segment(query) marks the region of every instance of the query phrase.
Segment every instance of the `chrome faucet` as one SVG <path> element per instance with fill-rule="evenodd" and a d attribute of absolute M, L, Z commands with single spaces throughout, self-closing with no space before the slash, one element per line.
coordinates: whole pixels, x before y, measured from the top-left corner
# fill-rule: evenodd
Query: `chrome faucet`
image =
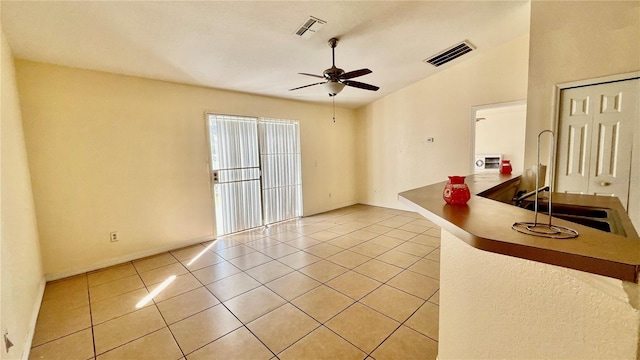
<path fill-rule="evenodd" d="M 534 195 L 538 196 L 536 195 L 540 192 L 547 191 L 551 190 L 549 186 L 545 186 L 535 190 L 526 193 L 523 191 L 518 192 L 514 198 L 512 198 L 512 201 L 514 201 L 516 206 L 521 206 L 522 202 L 526 199 Z"/>

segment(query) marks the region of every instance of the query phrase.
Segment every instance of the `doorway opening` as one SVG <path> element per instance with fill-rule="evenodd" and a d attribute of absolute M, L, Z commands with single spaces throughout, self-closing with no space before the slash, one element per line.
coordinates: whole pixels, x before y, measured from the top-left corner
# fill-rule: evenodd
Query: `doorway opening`
<path fill-rule="evenodd" d="M 634 134 L 638 132 L 638 119 L 640 115 L 640 79 L 631 79 L 569 87 L 560 89 L 557 127 L 558 137 L 557 154 L 556 185 L 559 192 L 613 196 L 617 196 L 626 210 L 630 203 L 632 171 L 634 171 L 632 157 L 636 156 L 634 146 Z"/>
<path fill-rule="evenodd" d="M 479 161 L 477 159 L 496 158 L 510 160 L 514 173 L 521 173 L 524 168 L 525 138 L 526 125 L 526 100 L 477 106 L 472 107 L 470 173 L 499 172 L 499 167 L 494 167 Z"/>

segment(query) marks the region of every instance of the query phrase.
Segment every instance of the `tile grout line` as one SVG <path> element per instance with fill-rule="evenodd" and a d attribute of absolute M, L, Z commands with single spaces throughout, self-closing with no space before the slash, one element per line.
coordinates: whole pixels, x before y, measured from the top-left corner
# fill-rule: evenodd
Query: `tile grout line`
<path fill-rule="evenodd" d="M 40 344 L 33 346 L 31 343 L 30 351 L 37 348 L 50 344 L 63 339 L 72 335 L 74 335 L 86 330 L 91 329 L 92 335 L 92 342 L 94 353 L 93 357 L 95 358 L 95 344 L 93 338 L 93 328 L 91 311 L 90 300 L 90 294 L 88 293 L 89 289 L 88 284 L 84 284 L 86 285 L 88 303 L 87 305 L 89 312 L 90 326 L 85 328 L 78 329 L 76 330 L 58 337 L 56 337 Z M 75 275 L 69 278 L 79 277 L 77 276 L 82 276 L 87 279 L 86 272 L 81 274 Z M 52 282 L 51 283 L 61 282 L 65 279 L 59 279 Z M 68 309 L 68 311 L 77 310 L 83 306 L 72 309 Z M 38 315 L 38 320 L 40 317 L 40 312 Z"/>
<path fill-rule="evenodd" d="M 342 338 L 349 343 L 357 348 L 364 353 L 365 353 L 365 358 L 369 356 L 379 347 L 390 337 L 402 326 L 403 326 L 405 322 L 419 310 L 428 300 L 423 299 L 419 297 L 416 297 L 423 301 L 421 305 L 415 310 L 402 322 L 400 322 L 377 310 L 373 308 L 372 308 L 366 304 L 360 302 L 360 301 L 373 292 L 384 285 L 390 286 L 394 288 L 407 294 L 415 297 L 415 295 L 407 293 L 407 292 L 401 289 L 398 289 L 388 284 L 387 283 L 405 271 L 412 271 L 407 268 L 412 265 L 416 263 L 414 261 L 414 263 L 410 265 L 406 268 L 398 267 L 402 269 L 403 270 L 389 279 L 387 281 L 383 282 L 378 286 L 365 295 L 360 298 L 350 305 L 322 323 L 320 323 L 335 334 Z M 394 321 L 399 324 L 397 328 L 396 328 L 383 340 L 370 352 L 368 353 L 349 341 L 338 334 L 326 325 L 327 323 L 354 305 L 355 303 L 359 303 L 359 304 L 364 306 Z M 370 257 L 370 260 L 367 260 L 365 263 L 382 255 L 390 251 L 407 242 L 408 242 L 419 234 L 415 234 L 412 238 L 405 240 L 399 239 L 397 240 L 402 240 L 403 242 L 389 249 L 383 253 L 373 258 Z M 338 290 L 339 289 L 335 289 L 329 285 L 327 285 L 327 281 L 328 282 L 344 274 L 344 273 L 322 283 L 322 285 L 324 285 L 337 292 L 348 297 L 348 298 L 352 299 L 352 298 Z M 381 234 L 371 239 L 364 241 L 366 242 L 370 241 L 384 234 Z M 353 271 L 359 274 L 361 274 L 354 270 L 355 268 L 351 269 L 349 269 L 346 273 L 349 271 Z M 423 256 L 426 256 L 432 252 L 439 248 L 440 247 L 438 247 L 433 250 L 425 255 Z M 375 279 L 372 278 L 364 274 L 360 275 L 366 276 L 370 278 L 379 282 L 379 280 Z M 428 297 L 431 298 L 437 291 L 437 289 L 435 293 Z M 323 258 L 323 260 L 327 260 L 327 258 Z M 359 230 L 361 229 L 359 229 L 354 231 L 354 232 Z M 349 249 L 347 249 L 342 250 L 345 251 Z M 304 310 L 300 309 L 300 310 L 304 312 Z M 415 331 L 412 327 L 411 329 Z M 395 228 L 393 229 L 397 229 L 399 228 Z M 368 257 L 370 256 L 364 255 Z M 403 226 L 405 225 L 400 225 Z M 382 260 L 377 260 L 380 261 Z M 395 266 L 397 265 L 392 265 Z"/>
<path fill-rule="evenodd" d="M 385 282 L 381 282 L 379 280 L 371 278 L 377 282 L 379 282 L 381 283 L 372 290 L 357 300 L 355 300 L 346 294 L 345 294 L 329 285 L 327 283 L 332 280 L 348 272 L 353 270 L 354 269 L 350 269 L 345 272 L 335 277 L 330 279 L 325 282 L 321 282 L 320 285 L 324 285 L 333 290 L 343 295 L 348 297 L 350 299 L 354 300 L 354 303 L 357 302 L 387 317 L 389 317 L 385 314 L 381 313 L 377 310 L 372 308 L 365 304 L 360 302 L 363 298 L 367 296 L 374 291 L 379 288 L 383 285 L 385 285 L 392 286 L 390 285 L 389 285 Z M 273 292 L 266 284 L 254 278 L 260 285 L 254 288 L 248 290 L 239 294 L 238 294 L 231 298 L 226 300 L 227 301 L 228 301 L 236 297 L 244 294 L 261 286 L 265 286 L 266 287 Z M 349 305 L 349 306 L 333 316 L 325 322 L 320 324 L 324 324 L 333 318 L 341 313 L 345 310 L 353 305 L 354 304 Z M 198 314 L 211 308 L 211 307 L 208 308 L 193 314 L 180 320 L 180 321 Z M 293 299 L 292 300 L 292 301 L 315 289 L 318 287 L 314 287 L 314 288 L 309 290 Z M 296 271 L 305 276 L 309 276 L 295 269 L 294 270 L 294 271 L 288 273 L 282 276 L 281 277 L 283 277 L 295 271 Z M 112 319 L 110 319 L 106 321 L 105 322 L 124 316 L 133 312 L 128 312 L 130 313 L 123 314 Z M 166 299 L 161 300 L 163 301 L 168 300 L 181 295 L 184 294 L 185 293 L 182 293 Z M 415 295 L 407 293 L 407 292 L 401 289 L 398 289 L 394 287 L 394 288 L 411 296 L 415 296 Z M 120 347 L 128 343 L 136 340 L 140 338 L 140 337 L 123 344 L 122 344 L 117 347 L 116 348 Z M 211 292 L 200 280 L 196 278 L 202 285 L 204 287 L 210 292 Z M 245 272 L 247 271 L 239 269 L 241 272 L 246 274 L 246 275 L 251 277 L 252 276 Z M 260 316 L 261 317 L 266 315 L 272 311 L 276 310 L 277 308 L 276 308 Z M 217 280 L 219 281 L 235 275 L 237 275 L 238 274 L 234 274 L 227 277 Z M 168 323 L 166 323 L 166 319 L 164 319 L 164 316 L 162 316 L 162 313 L 160 313 L 164 320 L 167 327 L 169 327 Z M 409 269 L 407 268 L 403 268 L 403 270 L 399 273 L 396 276 L 403 272 L 404 271 Z M 280 277 L 279 277 L 269 281 L 269 282 L 274 281 L 280 278 Z M 134 268 L 138 274 L 139 277 L 138 269 L 134 267 Z M 152 269 L 153 270 L 161 268 L 162 266 Z M 304 312 L 304 310 L 297 308 L 300 310 L 306 314 L 306 312 Z M 145 287 L 148 291 L 148 288 L 146 284 L 145 283 Z M 291 303 L 291 301 L 284 299 L 286 301 L 290 303 Z M 219 303 L 224 305 L 223 302 L 218 299 L 221 302 Z M 192 274 L 191 270 L 187 269 L 191 274 Z M 225 305 L 225 308 L 231 312 L 231 310 L 229 310 Z M 145 336 L 151 334 L 151 333 L 147 334 L 142 336 Z M 428 300 L 421 299 L 425 302 Z M 326 258 L 322 259 L 321 257 L 321 260 L 326 260 Z M 369 277 L 366 275 L 362 274 L 361 275 Z M 392 319 L 396 322 L 398 320 Z M 114 348 L 115 349 L 110 349 L 109 351 L 116 349 Z M 370 260 L 372 259 L 376 259 L 374 258 L 370 258 Z M 272 259 L 276 261 L 278 260 L 276 259 Z M 359 274 L 361 274 L 355 271 L 353 271 Z M 211 294 L 214 296 L 215 298 L 215 294 Z M 253 268 L 249 268 L 248 270 L 252 269 Z M 388 280 L 388 281 L 392 279 L 393 277 Z M 192 289 L 191 291 L 195 290 L 196 289 Z M 233 331 L 237 330 L 238 329 L 234 329 Z M 282 305 L 278 307 L 279 309 Z M 157 306 L 157 303 L 154 304 Z M 173 254 L 171 254 L 174 258 Z M 190 292 L 188 291 L 187 291 L 186 293 Z M 280 295 L 276 293 L 278 296 Z M 240 319 L 238 319 L 241 323 Z M 400 243 L 398 246 L 401 245 Z M 295 306 L 294 304 L 291 305 Z M 309 314 L 306 315 L 310 316 Z M 314 279 L 314 280 L 318 281 L 315 279 Z M 159 330 L 154 331 L 155 332 Z M 151 284 L 154 285 L 156 284 Z M 248 328 L 247 329 L 250 331 Z M 173 337 L 173 332 L 172 335 Z M 175 335 L 174 338 L 175 340 Z M 176 342 L 177 344 L 177 339 Z"/>
<path fill-rule="evenodd" d="M 269 314 L 279 308 L 283 306 L 287 303 L 291 305 L 320 324 L 320 325 L 315 328 L 294 342 L 278 353 L 280 354 L 290 347 L 304 338 L 319 328 L 324 326 L 324 327 L 338 336 L 344 340 L 364 353 L 366 358 L 366 352 L 363 351 L 349 341 L 333 331 L 325 325 L 329 321 L 343 312 L 347 309 L 354 305 L 358 301 L 353 299 L 345 294 L 343 294 L 337 290 L 326 284 L 326 282 L 320 282 L 320 285 L 309 290 L 304 293 L 299 295 L 292 300 L 284 299 L 287 302 L 277 308 L 270 311 L 251 321 L 254 321 L 260 318 Z M 302 309 L 297 306 L 292 301 L 299 298 L 323 285 L 328 287 L 328 288 L 337 292 L 345 296 L 354 302 L 348 306 L 332 316 L 324 322 L 319 321 Z M 294 270 L 305 276 L 309 276 L 299 271 L 301 269 L 296 269 Z M 326 281 L 328 282 L 332 280 L 343 274 L 341 274 Z M 326 260 L 326 258 L 319 258 L 322 260 L 316 261 Z M 268 288 L 265 283 L 261 285 Z M 309 277 L 317 281 L 318 280 L 311 277 Z M 281 296 L 277 292 L 276 295 Z M 274 292 L 274 290 L 268 289 Z M 310 264 L 306 266 L 313 265 Z M 257 338 L 255 334 L 253 335 Z M 273 353 L 275 354 L 277 358 L 277 354 Z"/>
<path fill-rule="evenodd" d="M 343 234 L 335 233 L 337 236 L 329 239 L 319 240 L 309 236 L 314 233 L 307 234 L 300 233 L 289 227 L 282 227 L 279 231 L 272 234 L 268 234 L 262 237 L 248 241 L 244 241 L 229 239 L 236 244 L 222 249 L 222 250 L 241 245 L 245 246 L 253 250 L 251 253 L 256 252 L 270 259 L 266 262 L 245 269 L 239 268 L 231 262 L 232 258 L 227 259 L 219 254 L 214 250 L 209 250 L 214 254 L 224 260 L 215 264 L 192 270 L 188 268 L 170 251 L 165 252 L 176 260 L 178 264 L 185 268 L 188 274 L 192 275 L 196 280 L 203 287 L 228 311 L 242 324 L 245 328 L 277 358 L 279 357 L 255 334 L 251 330 L 248 326 L 244 323 L 228 308 L 224 302 L 220 301 L 202 281 L 193 274 L 193 272 L 225 262 L 238 269 L 239 273 L 243 273 L 258 282 L 259 286 L 236 295 L 227 301 L 244 294 L 257 288 L 262 286 L 286 302 L 250 321 L 254 321 L 265 316 L 287 304 L 291 305 L 316 321 L 318 321 L 291 302 L 323 285 L 332 290 L 348 298 L 353 301 L 351 304 L 323 322 L 318 322 L 320 325 L 316 327 L 291 344 L 280 351 L 279 354 L 283 352 L 319 328 L 323 326 L 356 348 L 365 353 L 365 357 L 370 356 L 377 349 L 402 326 L 406 326 L 424 336 L 432 340 L 437 341 L 405 324 L 422 306 L 428 302 L 434 305 L 439 306 L 440 305 L 429 301 L 438 293 L 439 289 L 429 296 L 426 300 L 419 297 L 423 301 L 421 305 L 408 316 L 407 318 L 400 322 L 381 312 L 361 302 L 359 302 L 384 285 L 387 285 L 395 289 L 411 296 L 417 296 L 387 284 L 392 280 L 408 270 L 412 273 L 424 276 L 436 280 L 440 280 L 409 269 L 421 260 L 426 260 L 435 262 L 439 264 L 439 261 L 428 259 L 426 257 L 439 250 L 439 246 L 430 251 L 419 259 L 404 267 L 378 259 L 382 255 L 387 253 L 408 242 L 419 235 L 435 237 L 424 233 L 436 227 L 437 226 L 431 226 L 419 234 L 412 231 L 400 229 L 400 228 L 417 220 L 423 220 L 418 217 L 414 219 L 392 228 L 388 232 L 377 234 L 373 237 L 348 248 L 345 248 L 331 244 L 330 241 L 352 234 L 359 231 L 366 231 L 365 228 L 375 225 L 389 227 L 385 225 L 379 223 L 404 215 L 396 213 L 384 218 L 383 220 L 372 222 L 363 221 L 359 218 L 347 219 L 339 219 L 342 217 L 358 213 L 359 209 L 354 209 L 341 215 L 337 215 L 304 225 L 299 226 L 298 228 L 309 226 L 323 222 L 334 224 L 332 227 L 336 227 L 348 224 L 354 221 L 368 224 Z M 353 306 L 357 303 L 370 309 L 381 315 L 401 324 L 395 329 L 371 351 L 368 355 L 358 347 L 326 326 L 327 323 L 337 316 Z M 322 260 L 324 260 L 333 265 L 343 267 L 346 271 L 324 281 L 320 281 L 318 285 L 298 295 L 294 298 L 290 300 L 285 299 L 266 285 L 269 283 L 280 279 L 295 272 L 314 280 L 318 280 L 300 271 L 302 269 L 310 266 Z M 379 283 L 379 284 L 358 299 L 354 299 L 327 283 L 351 271 L 355 273 L 372 279 Z M 415 234 L 410 238 L 405 240 L 391 237 L 402 242 L 389 248 L 383 245 L 378 245 L 386 248 L 385 251 L 373 257 L 350 250 L 354 247 L 371 241 L 385 234 L 394 230 L 406 231 Z M 390 278 L 383 282 L 364 274 L 360 273 L 354 269 L 374 259 L 389 265 L 398 267 L 401 271 Z M 250 275 L 247 271 L 268 263 L 275 261 L 279 264 L 283 265 L 293 270 L 264 282 Z M 349 251 L 368 258 L 366 261 L 354 267 L 346 267 L 328 258 Z M 280 261 L 280 259 L 300 252 L 311 255 L 318 258 L 318 260 L 297 269 L 290 266 Z M 319 256 L 306 251 L 307 249 L 322 244 L 327 244 L 339 248 L 339 251 L 328 256 Z M 99 325 L 94 325 L 90 289 L 88 282 L 88 273 L 84 274 L 87 287 L 87 292 L 89 300 L 89 312 L 91 324 L 94 357 L 98 356 L 96 348 L 94 328 Z M 296 249 L 295 252 L 278 257 L 270 255 L 262 251 L 280 245 L 286 245 Z M 304 237 L 308 237 L 320 243 L 302 249 L 287 243 Z M 164 316 L 157 306 L 160 301 L 153 300 L 157 311 L 160 313 L 166 328 L 170 331 L 183 356 L 187 356 L 179 345 Z M 297 233 L 299 236 L 293 238 L 286 241 L 282 241 L 272 236 L 286 232 Z M 142 282 L 144 288 L 149 292 L 149 286 L 142 279 L 139 269 L 135 266 L 134 261 L 113 266 L 118 266 L 128 264 L 132 265 L 137 275 Z M 247 244 L 253 242 L 258 242 L 262 239 L 266 239 L 276 242 L 266 247 L 251 246 Z M 129 341 L 105 352 L 104 353 L 114 350 L 129 343 L 159 331 L 163 329 L 159 329 Z M 182 292 L 161 301 L 166 301 L 193 291 L 200 287 Z M 240 327 L 231 331 L 204 345 L 203 347 L 208 345 L 216 341 L 234 331 L 240 328 Z M 155 270 L 168 265 L 172 265 L 173 263 L 154 267 L 146 270 L 147 271 Z M 209 307 L 203 310 L 179 320 L 180 321 L 200 313 L 213 307 Z M 209 285 L 235 275 L 233 274 L 219 279 L 207 285 Z M 108 320 L 102 323 L 110 321 L 128 314 L 127 313 Z M 102 285 L 116 281 L 121 279 L 115 279 L 99 285 Z M 414 244 L 431 247 L 417 242 L 411 242 Z M 138 290 L 137 288 L 122 294 L 126 294 Z M 347 220 L 346 222 L 338 223 L 330 220 L 339 221 Z M 314 232 L 329 231 L 330 228 Z M 403 251 L 399 252 L 409 255 L 414 255 Z M 190 354 L 202 348 L 201 347 L 189 353 Z M 102 301 L 113 298 L 113 297 L 102 299 Z M 199 244 L 204 246 L 207 241 Z M 244 254 L 237 257 L 245 256 L 249 254 Z"/>
<path fill-rule="evenodd" d="M 92 307 L 91 296 L 90 288 L 89 283 L 89 278 L 87 273 L 85 273 L 87 289 L 87 294 L 89 305 L 89 312 L 91 328 L 91 333 L 93 349 L 94 359 L 97 359 L 98 354 L 97 353 L 95 338 Z"/>
<path fill-rule="evenodd" d="M 387 282 L 391 280 L 403 272 L 409 269 L 407 268 L 398 267 L 402 269 L 399 273 L 395 275 L 386 281 L 385 282 L 381 282 L 381 284 L 372 290 L 364 296 L 354 302 L 355 303 L 359 303 L 381 314 L 382 315 L 387 317 L 397 322 L 395 319 L 391 318 L 385 314 L 381 313 L 375 309 L 374 309 L 363 303 L 360 303 L 360 300 L 367 296 L 374 291 L 379 288 L 383 285 L 387 285 L 392 287 L 397 290 L 405 293 L 411 296 L 413 296 L 423 300 L 423 304 L 421 306 L 426 302 L 429 301 L 424 299 L 423 299 L 407 292 L 401 289 L 396 288 L 391 285 L 387 284 Z M 337 289 L 335 289 L 326 283 L 348 272 L 353 270 L 355 272 L 359 274 L 358 272 L 353 269 L 350 269 L 345 272 L 330 279 L 324 282 L 321 282 L 321 285 L 324 285 L 333 290 L 343 295 L 349 297 L 347 298 L 352 299 L 351 297 L 346 294 L 343 293 Z M 323 323 L 320 324 L 324 324 L 323 325 L 350 307 L 353 306 L 353 303 L 347 307 L 336 314 Z M 405 243 L 410 241 L 410 239 L 406 240 L 402 240 L 403 242 L 389 249 L 385 252 L 379 255 L 377 256 L 379 256 Z M 314 289 L 311 289 L 303 294 L 300 295 L 294 299 L 292 299 L 292 301 L 317 288 L 316 286 Z M 372 278 L 364 274 L 360 275 L 366 276 L 376 281 L 376 282 L 380 282 L 379 280 L 375 279 Z M 301 309 L 296 306 L 301 311 L 309 316 L 311 316 Z M 424 256 L 426 256 L 437 249 L 439 248 L 436 248 Z M 321 260 L 324 260 L 331 261 L 326 258 L 321 258 Z M 373 238 L 364 242 L 366 242 L 374 239 L 379 236 L 377 236 Z M 327 243 L 325 242 L 332 240 L 330 239 L 325 241 L 321 242 L 323 243 Z M 377 258 L 371 258 L 365 262 L 365 263 L 372 259 L 376 259 Z M 298 271 L 304 275 L 307 275 L 299 271 L 300 269 L 295 270 Z M 350 233 L 352 233 L 362 229 L 359 229 L 352 232 Z M 412 238 L 418 235 L 420 234 L 415 234 Z M 305 267 L 313 265 L 314 264 L 310 264 L 306 266 Z M 428 297 L 431 298 L 435 293 Z M 296 305 L 292 303 L 293 307 L 294 306 Z M 267 284 L 263 284 L 264 287 Z M 349 249 L 345 249 L 343 251 L 347 250 Z M 316 256 L 318 255 L 310 254 Z M 370 256 L 364 255 L 365 256 L 369 257 Z M 342 265 L 336 264 L 337 265 L 341 266 Z M 396 228 L 391 228 L 394 229 L 398 229 Z M 417 311 L 417 309 L 413 312 Z M 316 280 L 317 282 L 317 279 L 313 279 Z M 336 254 L 331 255 L 332 256 Z"/>
<path fill-rule="evenodd" d="M 205 285 L 196 277 L 194 276 L 199 283 L 215 298 L 219 301 L 219 304 L 213 305 L 215 306 L 220 305 L 222 306 L 239 321 L 242 326 L 241 326 L 230 331 L 196 349 L 195 349 L 191 352 L 188 354 L 192 354 L 197 351 L 222 338 L 223 337 L 243 327 L 248 331 L 270 351 L 273 355 L 277 357 L 276 355 L 266 344 L 247 327 L 245 323 L 240 320 L 237 315 L 222 302 L 216 295 L 212 293 L 210 289 Z M 194 316 L 196 314 L 193 314 L 181 320 L 179 321 L 181 321 L 190 317 Z M 197 313 L 201 313 L 213 307 L 211 307 L 206 309 L 199 312 Z M 227 300 L 228 301 L 236 297 L 241 295 L 241 294 Z M 245 271 L 241 269 L 241 273 L 245 273 Z M 186 353 L 185 355 L 183 351 L 183 355 L 186 359 Z M 191 270 L 187 269 L 192 275 Z M 261 283 L 261 286 L 266 286 Z M 247 293 L 249 291 L 242 293 L 243 294 Z M 173 332 L 169 329 L 172 334 L 173 336 Z M 245 275 L 249 276 L 251 275 L 247 274 Z M 277 293 L 275 294 L 279 296 Z M 268 290 L 272 291 L 271 289 Z M 286 302 L 286 299 L 282 299 L 285 300 Z M 283 303 L 281 306 L 284 305 Z M 275 310 L 274 308 L 272 311 Z M 254 289 L 249 290 L 250 291 Z"/>
<path fill-rule="evenodd" d="M 165 317 L 158 307 L 158 302 L 154 301 L 156 300 L 152 298 L 149 300 L 152 301 L 158 312 L 163 320 L 165 324 L 167 329 L 171 335 L 175 343 L 183 356 L 181 357 L 186 359 L 186 355 L 184 351 L 180 345 L 169 325 Z M 193 276 L 190 270 L 185 266 L 170 252 L 168 252 L 175 260 L 187 269 L 188 272 Z M 136 267 L 136 271 L 137 273 L 137 269 Z M 196 280 L 198 280 L 197 277 Z M 146 282 L 145 285 L 146 287 Z M 164 299 L 167 300 L 169 299 Z"/>
<path fill-rule="evenodd" d="M 412 316 L 416 314 L 418 310 L 428 302 L 430 302 L 428 300 L 424 300 L 422 304 L 408 316 L 405 320 L 401 322 L 399 327 L 397 328 L 392 332 L 371 351 L 368 355 L 370 356 L 388 339 L 403 326 L 405 326 L 418 333 L 436 342 L 438 342 L 438 341 L 423 333 L 406 324 L 406 323 Z"/>
<path fill-rule="evenodd" d="M 275 355 L 276 357 L 281 354 L 294 345 L 299 342 L 306 337 L 324 325 L 318 322 L 318 326 L 314 327 L 314 328 L 292 343 L 288 345 L 276 354 Z"/>
<path fill-rule="evenodd" d="M 364 351 L 350 341 L 334 331 L 333 329 L 329 328 L 326 324 L 333 319 L 357 303 L 361 305 L 365 306 L 378 313 L 394 321 L 400 323 L 394 319 L 393 319 L 386 315 L 381 313 L 375 309 L 371 308 L 365 304 L 359 302 L 359 300 L 355 300 L 347 295 L 333 288 L 325 283 L 321 283 L 320 286 L 324 285 L 333 290 L 345 296 L 354 302 L 349 305 L 323 322 L 319 321 L 302 309 L 295 305 L 292 301 L 304 295 L 301 295 L 288 302 L 299 310 L 319 323 L 321 325 L 315 329 L 296 341 L 294 344 L 299 341 L 303 338 L 307 336 L 318 328 L 323 326 L 327 329 L 364 353 L 366 358 L 368 355 L 366 351 Z M 376 287 L 376 289 L 383 285 L 382 283 L 380 286 Z M 291 347 L 293 344 L 292 344 L 288 347 Z M 279 354 L 283 352 L 283 349 Z M 309 292 L 314 289 L 307 291 Z M 318 287 L 314 288 L 315 289 Z"/>
<path fill-rule="evenodd" d="M 121 344 L 100 354 L 101 355 L 115 350 L 133 342 L 143 338 L 154 333 L 161 331 L 164 328 L 161 328 L 142 335 Z M 183 357 L 185 356 L 175 337 L 168 326 L 164 317 L 157 306 L 157 305 L 153 299 L 149 299 L 153 304 L 163 320 L 167 328 L 171 334 Z M 138 269 L 131 260 L 131 264 L 144 286 L 144 288 L 149 294 L 149 289 L 147 285 L 143 280 Z M 96 325 L 97 326 L 133 313 L 137 311 L 144 309 L 142 308 L 135 310 L 115 317 L 111 319 L 105 321 L 100 324 Z M 147 271 L 151 271 L 159 268 L 163 266 L 161 266 L 154 268 Z M 96 352 L 96 359 L 98 355 L 97 351 L 93 350 Z M 94 338 L 94 346 L 95 348 L 95 336 Z M 126 293 L 133 292 L 131 291 Z M 135 291 L 140 289 L 136 289 Z"/>

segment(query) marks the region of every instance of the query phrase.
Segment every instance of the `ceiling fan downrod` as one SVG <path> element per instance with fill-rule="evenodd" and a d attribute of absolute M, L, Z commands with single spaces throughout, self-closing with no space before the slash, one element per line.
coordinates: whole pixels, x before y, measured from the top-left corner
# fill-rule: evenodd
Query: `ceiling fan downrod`
<path fill-rule="evenodd" d="M 328 43 L 332 50 L 332 67 L 336 68 L 335 67 L 335 49 L 337 45 L 338 39 L 336 38 L 331 38 L 328 42 Z"/>

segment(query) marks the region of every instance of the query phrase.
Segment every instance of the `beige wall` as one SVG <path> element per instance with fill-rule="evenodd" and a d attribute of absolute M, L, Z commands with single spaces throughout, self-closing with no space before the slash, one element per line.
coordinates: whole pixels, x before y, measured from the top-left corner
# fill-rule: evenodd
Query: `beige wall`
<path fill-rule="evenodd" d="M 471 157 L 471 110 L 473 106 L 521 100 L 527 98 L 528 34 L 491 50 L 478 54 L 474 57 L 359 109 L 359 128 L 358 169 L 360 180 L 359 202 L 368 204 L 396 208 L 404 208 L 397 200 L 397 194 L 402 191 L 446 180 L 448 175 L 465 175 L 469 173 Z M 427 137 L 435 137 L 435 143 L 426 143 Z"/>
<path fill-rule="evenodd" d="M 439 360 L 456 359 L 637 359 L 640 336 L 640 285 L 560 267 L 479 250 L 443 230 L 441 240 Z"/>
<path fill-rule="evenodd" d="M 208 148 L 204 115 L 206 111 L 231 114 L 297 119 L 301 121 L 304 211 L 307 215 L 355 203 L 355 123 L 353 110 L 338 108 L 334 124 L 331 107 L 124 76 L 17 60 L 16 65 L 41 243 L 45 273 L 51 278 L 67 275 L 208 239 L 213 236 L 213 215 L 208 170 Z M 119 231 L 120 242 L 109 242 L 109 231 Z"/>
<path fill-rule="evenodd" d="M 529 166 L 535 164 L 537 134 L 544 129 L 553 129 L 555 118 L 555 86 L 560 83 L 594 78 L 640 70 L 640 1 L 532 1 L 531 11 L 527 121 L 527 137 L 525 147 L 525 165 Z M 634 160 L 634 169 L 632 169 L 631 204 L 640 204 L 640 165 L 640 161 Z M 640 228 L 640 205 L 629 208 L 630 215 L 636 228 Z M 640 125 L 638 125 L 634 136 L 634 154 L 640 154 Z M 543 159 L 548 158 L 547 151 L 541 151 Z"/>
<path fill-rule="evenodd" d="M 21 359 L 24 352 L 29 350 L 32 333 L 44 288 L 44 280 L 41 262 L 36 219 L 29 171 L 13 60 L 11 52 L 2 31 L 0 44 L 1 52 L 0 68 L 1 88 L 0 105 L 1 109 L 0 136 L 0 216 L 1 220 L 0 231 L 0 274 L 1 278 L 0 293 L 0 331 L 9 331 L 9 337 L 15 346 L 7 353 L 4 347 L 4 340 L 0 348 L 0 358 L 5 359 Z"/>

